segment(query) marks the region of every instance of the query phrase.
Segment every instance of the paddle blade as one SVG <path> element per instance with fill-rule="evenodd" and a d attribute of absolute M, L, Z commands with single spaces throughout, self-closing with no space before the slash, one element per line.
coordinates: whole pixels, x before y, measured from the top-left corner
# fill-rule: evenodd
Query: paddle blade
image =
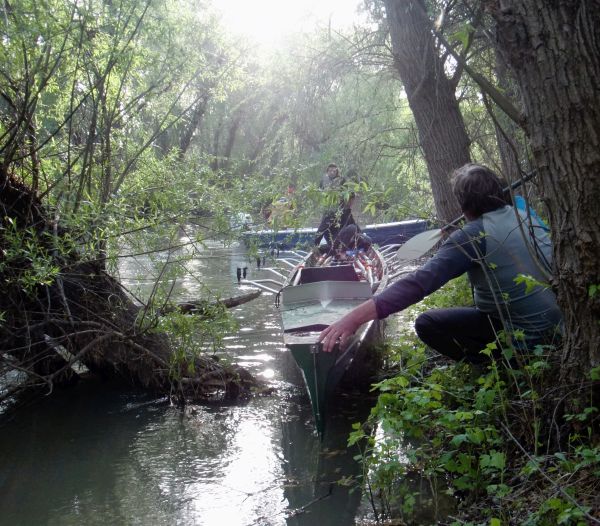
<path fill-rule="evenodd" d="M 421 257 L 434 247 L 439 242 L 442 237 L 442 229 L 436 229 L 423 232 L 414 236 L 411 238 L 399 248 L 396 254 L 396 262 L 403 264 L 412 261 Z"/>

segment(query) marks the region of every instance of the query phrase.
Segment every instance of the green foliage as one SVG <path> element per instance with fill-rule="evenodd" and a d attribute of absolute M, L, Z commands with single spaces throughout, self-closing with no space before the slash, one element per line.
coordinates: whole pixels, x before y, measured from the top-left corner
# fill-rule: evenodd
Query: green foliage
<path fill-rule="evenodd" d="M 568 473 L 575 478 L 591 473 L 600 474 L 600 451 L 593 444 L 593 423 L 599 411 L 592 403 L 576 414 L 566 416 L 566 420 L 576 420 L 587 433 L 571 435 L 569 450 L 555 454 L 552 459 L 538 454 L 542 423 L 540 419 L 545 402 L 539 386 L 549 369 L 547 356 L 553 349 L 538 346 L 517 370 L 492 359 L 498 349 L 508 360 L 515 356 L 506 342 L 517 340 L 523 335 L 500 336 L 500 343 L 493 343 L 481 352 L 491 358 L 489 366 L 474 368 L 463 363 L 430 367 L 425 347 L 409 329 L 403 329 L 391 355 L 399 370 L 394 376 L 374 384 L 373 388 L 380 394 L 367 423 L 355 425 L 348 444 L 365 444 L 358 458 L 364 465 L 363 472 L 372 496 L 372 505 L 382 517 L 402 517 L 410 523 L 413 511 L 414 477 L 443 486 L 432 497 L 439 501 L 446 495 L 458 496 L 465 507 L 483 499 L 489 506 L 479 508 L 479 524 L 503 524 L 527 516 L 529 525 L 564 524 L 579 525 L 590 508 L 572 501 L 551 496 L 530 514 L 530 503 L 521 501 L 512 484 L 516 475 L 535 479 L 543 473 L 550 477 Z M 469 303 L 469 291 L 466 281 L 457 281 L 427 298 L 427 305 L 413 306 L 405 317 L 410 320 L 422 309 Z M 507 428 L 521 437 L 530 436 L 531 453 L 523 458 L 507 432 Z M 376 436 L 371 435 L 369 429 L 377 429 Z"/>
<path fill-rule="evenodd" d="M 168 335 L 172 344 L 170 377 L 178 379 L 183 375 L 193 375 L 195 371 L 195 358 L 207 354 L 214 354 L 223 350 L 223 335 L 233 331 L 237 325 L 225 307 L 216 303 L 207 303 L 203 309 L 201 315 L 193 315 L 177 313 L 172 313 L 158 317 L 155 330 Z"/>
<path fill-rule="evenodd" d="M 280 223 L 293 227 L 314 224 L 323 207 L 332 206 L 337 196 L 314 192 L 325 165 L 335 159 L 345 173 L 354 168 L 357 173 L 356 191 L 363 197 L 365 214 L 379 220 L 428 216 L 433 208 L 424 165 L 415 155 L 413 121 L 397 81 L 381 77 L 379 66 L 356 61 L 354 36 L 318 33 L 293 39 L 271 59 L 259 61 L 230 41 L 213 14 L 196 0 L 164 0 L 150 3 L 128 0 L 117 6 L 96 0 L 87 3 L 23 1 L 17 3 L 7 12 L 0 87 L 7 105 L 0 121 L 3 151 L 16 157 L 4 161 L 23 181 L 38 189 L 83 242 L 82 252 L 90 251 L 90 257 L 112 257 L 110 244 L 120 233 L 182 218 L 192 211 L 210 218 L 210 237 L 234 238 L 228 218 L 239 211 L 252 213 L 258 224 L 262 210 L 285 195 L 290 182 L 296 187 L 295 202 L 301 204 Z M 41 145 L 33 157 L 20 158 L 29 143 Z M 396 144 L 400 148 L 393 158 L 380 152 Z"/>
<path fill-rule="evenodd" d="M 589 524 L 585 518 L 585 513 L 590 511 L 590 507 L 580 507 L 560 497 L 553 497 L 548 499 L 541 505 L 540 509 L 533 513 L 523 524 L 525 526 L 552 526 L 556 525 L 575 526 L 584 526 Z"/>
<path fill-rule="evenodd" d="M 529 275 L 520 274 L 513 280 L 518 284 L 525 284 L 525 293 L 529 294 L 537 288 L 548 288 L 550 284 L 539 281 Z"/>
<path fill-rule="evenodd" d="M 0 260 L 0 272 L 11 285 L 19 288 L 29 295 L 37 292 L 38 287 L 52 285 L 60 271 L 53 252 L 59 250 L 62 256 L 62 248 L 58 246 L 57 239 L 51 234 L 47 232 L 38 232 L 33 228 L 21 228 L 14 219 L 6 217 L 0 228 L 0 252 L 2 256 Z"/>
<path fill-rule="evenodd" d="M 433 371 L 420 385 L 401 386 L 407 382 L 399 382 L 395 379 L 378 387 L 383 391 L 371 418 L 377 418 L 390 441 L 407 440 L 412 444 L 411 453 L 415 463 L 424 465 L 424 474 L 431 476 L 445 472 L 453 475 L 452 486 L 457 490 L 468 490 L 475 494 L 484 490 L 497 492 L 505 489 L 501 486 L 505 460 L 504 454 L 496 449 L 504 443 L 500 434 L 492 425 L 493 419 L 501 414 L 498 404 L 502 387 L 491 375 L 482 377 L 475 385 L 465 381 L 467 370 L 449 370 Z"/>
<path fill-rule="evenodd" d="M 402 85 L 389 74 L 392 59 L 384 36 L 370 29 L 342 35 L 324 31 L 293 37 L 265 61 L 252 56 L 242 44 L 231 42 L 208 7 L 201 0 L 106 1 L 21 0 L 4 4 L 0 60 L 0 146 L 5 171 L 38 192 L 67 233 L 36 231 L 3 217 L 0 270 L 3 280 L 29 294 L 58 280 L 60 265 L 74 255 L 81 259 L 106 261 L 107 270 L 116 271 L 120 255 L 157 251 L 147 256 L 160 270 L 146 310 L 140 313 L 139 328 L 167 331 L 176 345 L 171 372 L 176 376 L 194 365 L 194 356 L 222 348 L 221 336 L 232 321 L 222 308 L 206 304 L 203 316 L 156 315 L 172 298 L 171 282 L 190 271 L 188 264 L 207 238 L 235 239 L 229 219 L 233 213 L 249 211 L 259 223 L 260 213 L 286 195 L 290 183 L 296 187 L 290 212 L 273 226 L 306 226 L 317 220 L 323 208 L 336 206 L 341 196 L 316 188 L 327 162 L 336 161 L 345 175 L 351 168 L 358 172 L 357 181 L 347 189 L 361 195 L 364 215 L 379 221 L 434 216 L 431 192 L 415 126 Z M 360 446 L 366 476 L 389 504 L 409 516 L 415 505 L 415 490 L 403 482 L 405 475 L 417 472 L 431 479 L 447 479 L 449 492 L 489 496 L 499 502 L 513 495 L 506 475 L 512 468 L 504 426 L 511 428 L 511 410 L 520 415 L 532 454 L 521 466 L 522 475 L 534 477 L 544 469 L 578 474 L 598 469 L 598 447 L 591 443 L 598 412 L 593 400 L 564 418 L 580 430 L 569 438 L 568 450 L 546 458 L 540 451 L 540 411 L 545 394 L 535 385 L 550 369 L 546 354 L 552 350 L 538 347 L 518 371 L 494 362 L 478 376 L 462 365 L 431 368 L 427 349 L 410 333 L 402 330 L 401 341 L 392 349 L 390 360 L 400 373 L 375 385 L 380 397 L 369 423 L 383 431 L 376 441 L 363 426 L 357 426 L 349 442 Z M 523 131 L 511 129 L 501 115 L 490 119 L 478 88 L 465 74 L 459 81 L 462 114 L 471 139 L 473 159 L 498 166 L 497 124 L 520 146 Z M 533 524 L 578 523 L 583 509 L 562 496 L 547 498 L 531 519 Z M 407 320 L 428 308 L 470 304 L 472 295 L 463 277 L 406 313 Z M 442 29 L 465 50 L 479 35 L 460 5 L 448 10 Z M 469 54 L 469 64 L 492 80 L 496 75 L 491 48 Z M 498 349 L 506 360 L 517 359 L 511 344 L 521 336 L 513 334 L 481 351 L 491 357 Z M 520 275 L 527 292 L 548 285 Z M 586 294 L 595 301 L 600 285 L 591 283 Z M 588 372 L 592 382 L 600 378 L 599 367 Z M 498 514 L 489 510 L 490 525 L 499 523 Z M 199 225 L 193 229 L 183 227 L 192 216 Z M 381 15 L 379 4 L 369 8 Z"/>
<path fill-rule="evenodd" d="M 465 52 L 471 37 L 474 32 L 474 28 L 469 24 L 466 24 L 456 30 L 449 38 L 450 41 L 459 41 Z"/>

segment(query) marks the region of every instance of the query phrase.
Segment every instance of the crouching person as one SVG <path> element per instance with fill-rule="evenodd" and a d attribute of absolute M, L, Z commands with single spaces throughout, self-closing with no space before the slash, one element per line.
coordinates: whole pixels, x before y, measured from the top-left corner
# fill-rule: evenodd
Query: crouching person
<path fill-rule="evenodd" d="M 545 343 L 557 331 L 562 319 L 554 293 L 542 284 L 529 291 L 519 276 L 525 275 L 541 282 L 546 280 L 542 267 L 551 267 L 551 243 L 544 225 L 536 218 L 507 205 L 501 181 L 495 173 L 483 166 L 469 163 L 455 171 L 452 177 L 453 191 L 467 220 L 463 228 L 452 233 L 432 258 L 416 271 L 365 302 L 323 331 L 320 336 L 324 351 L 330 352 L 339 341 L 341 347 L 362 323 L 375 319 L 381 319 L 411 306 L 441 287 L 450 280 L 467 273 L 474 292 L 474 306 L 429 310 L 418 317 L 415 326 L 418 337 L 434 350 L 453 359 L 477 363 L 486 360 L 480 351 L 496 340 L 498 332 L 504 330 L 506 334 L 523 334 L 523 338 L 514 342 L 516 347 L 529 348 Z"/>

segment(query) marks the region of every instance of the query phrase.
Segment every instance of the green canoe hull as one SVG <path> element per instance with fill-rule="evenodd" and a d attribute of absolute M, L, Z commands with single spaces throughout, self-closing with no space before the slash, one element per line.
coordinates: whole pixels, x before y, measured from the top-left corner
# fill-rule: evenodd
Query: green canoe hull
<path fill-rule="evenodd" d="M 331 352 L 325 354 L 317 340 L 320 332 L 372 296 L 371 286 L 367 282 L 351 281 L 322 281 L 287 287 L 282 290 L 281 295 L 282 320 L 284 331 L 284 342 L 291 352 L 303 375 L 312 405 L 317 431 L 322 435 L 324 431 L 328 403 L 345 372 L 349 368 L 358 352 L 365 346 L 373 343 L 373 337 L 379 334 L 379 322 L 370 322 L 361 326 L 343 351 L 337 347 Z"/>
<path fill-rule="evenodd" d="M 317 431 L 323 438 L 328 404 L 346 371 L 354 364 L 361 362 L 365 351 L 383 338 L 383 322 L 375 320 L 361 325 L 342 351 L 337 345 L 331 353 L 323 352 L 318 338 L 322 330 L 339 320 L 356 307 L 372 297 L 374 291 L 383 289 L 387 284 L 387 264 L 378 249 L 372 248 L 365 255 L 364 265 L 346 260 L 342 265 L 322 266 L 309 256 L 292 270 L 287 281 L 278 296 L 284 333 L 284 343 L 291 352 L 303 375 L 312 406 Z M 353 367 L 352 373 L 365 376 L 363 371 Z"/>
<path fill-rule="evenodd" d="M 368 348 L 379 342 L 381 333 L 378 322 L 370 322 L 359 329 L 352 342 L 343 352 L 337 346 L 332 352 L 326 353 L 321 350 L 321 345 L 316 342 L 319 332 L 310 332 L 300 336 L 296 335 L 287 335 L 286 344 L 299 368 L 303 376 L 311 403 L 315 421 L 315 426 L 319 435 L 323 436 L 327 416 L 328 404 L 333 397 L 335 391 L 344 375 L 350 368 L 359 354 L 364 352 L 368 352 Z"/>

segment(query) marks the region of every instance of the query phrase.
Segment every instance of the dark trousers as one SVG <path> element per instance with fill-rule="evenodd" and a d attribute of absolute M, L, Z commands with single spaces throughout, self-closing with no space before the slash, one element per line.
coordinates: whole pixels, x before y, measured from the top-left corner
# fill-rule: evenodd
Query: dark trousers
<path fill-rule="evenodd" d="M 357 238 L 360 234 L 360 230 L 356 224 L 350 224 L 341 229 L 335 238 L 333 242 L 333 250 L 353 250 L 356 248 L 356 244 Z"/>
<path fill-rule="evenodd" d="M 317 230 L 317 235 L 314 242 L 315 245 L 318 245 L 323 237 L 326 243 L 332 248 L 334 241 L 342 228 L 346 226 L 356 224 L 350 208 L 338 211 L 329 211 L 324 214 Z"/>
<path fill-rule="evenodd" d="M 415 326 L 417 334 L 421 340 L 434 350 L 457 361 L 464 360 L 473 363 L 484 363 L 490 359 L 479 352 L 489 343 L 495 341 L 497 332 L 502 330 L 502 325 L 498 320 L 494 320 L 474 307 L 457 307 L 455 308 L 433 309 L 422 314 L 416 319 Z M 499 353 L 493 353 L 497 357 Z"/>

